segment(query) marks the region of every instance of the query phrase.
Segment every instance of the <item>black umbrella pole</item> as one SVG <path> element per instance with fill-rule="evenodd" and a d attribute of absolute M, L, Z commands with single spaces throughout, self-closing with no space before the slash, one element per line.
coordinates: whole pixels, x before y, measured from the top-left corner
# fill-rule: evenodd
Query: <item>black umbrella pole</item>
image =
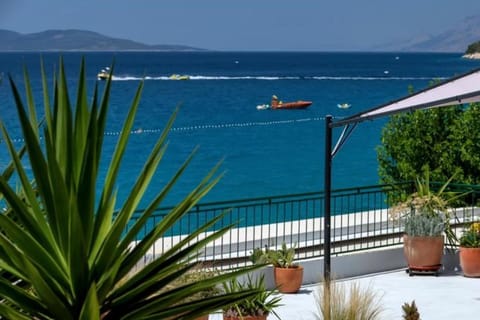
<path fill-rule="evenodd" d="M 325 150 L 324 191 L 324 262 L 324 281 L 330 282 L 331 268 L 331 177 L 332 155 L 331 151 L 332 147 L 332 129 L 331 125 L 332 121 L 332 116 L 327 114 L 326 118 L 325 128 L 326 126 L 325 137 Z"/>

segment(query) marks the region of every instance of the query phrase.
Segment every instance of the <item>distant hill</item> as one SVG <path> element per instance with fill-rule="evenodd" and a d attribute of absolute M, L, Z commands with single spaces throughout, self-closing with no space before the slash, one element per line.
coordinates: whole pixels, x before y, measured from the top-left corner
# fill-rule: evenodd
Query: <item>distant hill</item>
<path fill-rule="evenodd" d="M 0 51 L 205 51 L 202 49 L 180 45 L 149 45 L 129 40 L 114 38 L 103 35 L 95 32 L 79 30 L 49 30 L 37 33 L 23 34 L 7 30 L 0 30 Z"/>
<path fill-rule="evenodd" d="M 422 52 L 465 52 L 468 45 L 479 40 L 480 40 L 480 15 L 474 15 L 466 18 L 451 29 L 439 33 L 435 35 L 420 35 L 416 38 L 407 41 L 387 44 L 383 46 L 379 46 L 374 50 L 395 51 Z"/>

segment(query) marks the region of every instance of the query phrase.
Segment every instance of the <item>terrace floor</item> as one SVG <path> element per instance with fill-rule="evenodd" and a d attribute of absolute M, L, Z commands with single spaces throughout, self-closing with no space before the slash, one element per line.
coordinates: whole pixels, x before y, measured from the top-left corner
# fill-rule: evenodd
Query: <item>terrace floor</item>
<path fill-rule="evenodd" d="M 375 293 L 379 293 L 384 310 L 380 319 L 391 320 L 402 319 L 402 311 L 401 306 L 406 302 L 415 301 L 422 320 L 478 319 L 480 312 L 480 278 L 467 278 L 458 273 L 440 273 L 438 277 L 430 275 L 421 275 L 409 276 L 403 269 L 393 271 L 340 280 L 347 285 L 355 280 L 362 288 L 370 287 Z M 282 320 L 321 320 L 317 306 L 316 298 L 320 285 L 308 285 L 303 287 L 298 294 L 285 294 L 282 298 L 283 306 L 278 308 L 277 312 Z M 221 315 L 211 315 L 209 320 L 218 320 L 222 319 Z M 267 319 L 277 319 L 272 314 Z"/>

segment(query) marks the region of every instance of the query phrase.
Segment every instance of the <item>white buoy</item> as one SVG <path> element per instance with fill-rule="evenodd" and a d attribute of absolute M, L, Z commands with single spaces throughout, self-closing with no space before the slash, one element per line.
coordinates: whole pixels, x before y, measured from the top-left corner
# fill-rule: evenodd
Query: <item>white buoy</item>
<path fill-rule="evenodd" d="M 341 103 L 343 104 L 337 104 L 338 108 L 345 109 L 347 109 L 351 107 L 351 104 L 345 103 Z"/>

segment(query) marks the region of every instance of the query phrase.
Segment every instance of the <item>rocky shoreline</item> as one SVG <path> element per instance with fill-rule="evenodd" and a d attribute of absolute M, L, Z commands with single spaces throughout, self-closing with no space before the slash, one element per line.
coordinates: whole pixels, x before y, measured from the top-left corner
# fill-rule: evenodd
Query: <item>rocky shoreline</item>
<path fill-rule="evenodd" d="M 475 53 L 471 54 L 466 54 L 462 56 L 463 58 L 474 59 L 480 59 L 480 52 Z"/>

